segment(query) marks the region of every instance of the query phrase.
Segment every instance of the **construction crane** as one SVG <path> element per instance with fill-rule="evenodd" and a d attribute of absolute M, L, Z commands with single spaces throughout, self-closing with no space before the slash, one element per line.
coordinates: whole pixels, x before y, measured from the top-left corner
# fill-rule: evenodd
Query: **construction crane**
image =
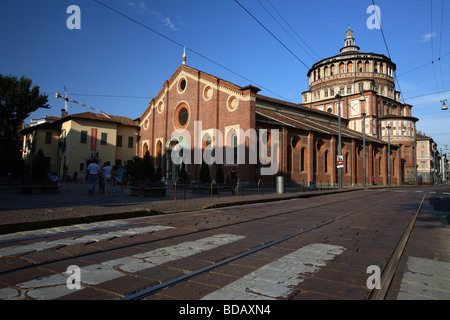
<path fill-rule="evenodd" d="M 55 95 L 56 98 L 63 98 L 61 99 L 65 100 L 65 116 L 69 115 L 68 114 L 68 103 L 71 102 L 76 103 L 80 105 L 88 108 L 95 111 L 99 112 L 105 116 L 106 117 L 112 120 L 110 116 L 109 116 L 104 112 L 98 109 L 87 105 L 72 99 L 68 98 L 66 87 L 64 85 L 65 95 L 64 97 L 57 93 Z"/>

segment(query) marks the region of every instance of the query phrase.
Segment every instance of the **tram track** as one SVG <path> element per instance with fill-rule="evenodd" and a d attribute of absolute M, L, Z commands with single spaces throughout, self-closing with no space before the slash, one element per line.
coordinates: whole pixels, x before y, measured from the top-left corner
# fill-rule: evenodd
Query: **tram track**
<path fill-rule="evenodd" d="M 283 242 L 293 238 L 312 231 L 318 229 L 335 221 L 377 205 L 387 200 L 386 198 L 362 208 L 357 209 L 324 222 L 293 234 L 291 234 L 280 239 L 275 240 L 232 257 L 209 266 L 177 278 L 147 289 L 141 291 L 125 297 L 121 300 L 139 300 L 162 290 L 175 284 L 179 283 L 203 273 L 247 256 L 260 251 L 264 249 Z"/>
<path fill-rule="evenodd" d="M 301 211 L 323 207 L 330 205 L 334 206 L 340 203 L 351 200 L 367 197 L 369 194 L 363 194 L 351 197 L 347 197 L 338 201 L 334 201 L 329 203 L 308 206 L 301 208 L 297 208 L 255 218 L 230 223 L 188 232 L 185 233 L 167 237 L 157 240 L 138 242 L 132 244 L 114 247 L 115 248 L 105 249 L 75 256 L 68 256 L 68 257 L 47 262 L 34 264 L 30 266 L 21 267 L 13 270 L 0 272 L 0 276 L 6 274 L 12 273 L 33 268 L 42 267 L 54 263 L 67 261 L 72 259 L 88 257 L 97 254 L 105 252 L 113 252 L 116 250 L 121 250 L 136 246 L 143 245 L 159 241 L 193 235 L 222 228 L 239 225 L 281 216 Z M 69 231 L 70 232 L 60 233 L 46 237 L 48 239 L 52 237 L 59 237 L 65 235 L 70 235 L 73 233 Z M 20 239 L 15 239 L 14 242 L 28 241 L 32 237 L 27 237 Z M 374 196 L 385 191 L 385 190 L 375 192 L 371 192 L 368 196 Z M 121 225 L 115 226 L 107 229 L 117 228 L 121 227 Z M 206 211 L 211 209 L 198 210 L 201 211 Z M 290 199 L 285 201 L 291 201 Z"/>
<path fill-rule="evenodd" d="M 123 297 L 122 300 L 139 300 L 176 284 L 184 281 L 228 263 L 232 262 L 260 251 L 271 246 L 281 243 L 295 237 L 297 237 L 330 224 L 336 221 L 380 204 L 401 195 L 400 193 L 390 193 L 381 200 L 371 203 L 370 198 L 375 197 L 382 193 L 386 192 L 386 190 L 364 192 L 357 195 L 348 196 L 338 201 L 334 200 L 329 202 L 284 211 L 236 222 L 228 223 L 193 231 L 162 238 L 164 240 L 175 238 L 180 239 L 185 236 L 189 236 L 199 234 L 203 232 L 218 230 L 222 228 L 230 227 L 258 221 L 262 221 L 281 216 L 309 209 L 324 208 L 331 206 L 335 206 L 342 202 L 352 200 L 356 200 L 365 197 L 369 204 L 350 211 L 305 228 L 297 232 L 282 236 L 282 237 L 258 246 L 205 267 L 173 279 Z M 92 256 L 96 254 L 129 248 L 134 246 L 152 243 L 160 240 L 154 240 L 140 242 L 91 253 L 78 255 L 56 260 L 50 262 L 37 264 L 4 272 L 0 272 L 0 275 L 5 275 L 17 272 L 45 266 L 54 263 L 68 261 L 72 259 L 82 258 Z"/>

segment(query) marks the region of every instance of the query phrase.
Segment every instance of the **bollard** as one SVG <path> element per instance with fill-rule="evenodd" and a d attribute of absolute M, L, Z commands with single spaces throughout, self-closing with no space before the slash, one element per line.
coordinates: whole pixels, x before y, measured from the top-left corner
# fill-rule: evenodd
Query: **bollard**
<path fill-rule="evenodd" d="M 277 176 L 276 179 L 276 189 L 277 193 L 284 193 L 284 177 L 282 176 Z"/>

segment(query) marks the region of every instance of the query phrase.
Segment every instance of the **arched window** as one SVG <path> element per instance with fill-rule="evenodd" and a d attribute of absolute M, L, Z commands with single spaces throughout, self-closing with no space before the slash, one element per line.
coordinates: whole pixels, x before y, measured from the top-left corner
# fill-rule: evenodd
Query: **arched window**
<path fill-rule="evenodd" d="M 304 146 L 301 150 L 300 155 L 300 170 L 301 172 L 305 172 L 306 168 L 305 163 L 305 148 Z"/>
<path fill-rule="evenodd" d="M 352 71 L 353 73 L 353 64 L 352 62 L 348 62 L 347 67 L 347 72 L 351 73 Z"/>

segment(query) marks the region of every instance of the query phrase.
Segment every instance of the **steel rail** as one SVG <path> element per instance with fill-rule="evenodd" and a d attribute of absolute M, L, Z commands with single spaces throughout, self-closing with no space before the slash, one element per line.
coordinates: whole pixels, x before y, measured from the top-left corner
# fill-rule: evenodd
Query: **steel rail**
<path fill-rule="evenodd" d="M 380 289 L 372 288 L 367 295 L 365 300 L 384 300 L 389 289 L 391 285 L 393 277 L 397 268 L 404 251 L 407 243 L 411 234 L 419 213 L 421 210 L 424 201 L 428 193 L 426 192 L 423 196 L 410 221 L 406 227 L 402 235 L 393 250 L 381 274 L 380 279 Z"/>
<path fill-rule="evenodd" d="M 267 219 L 274 217 L 278 217 L 283 215 L 305 210 L 332 205 L 334 206 L 338 203 L 355 199 L 368 196 L 365 192 L 364 194 L 346 199 L 339 200 L 332 203 L 314 205 L 302 208 L 296 208 L 292 210 L 289 210 L 270 215 L 231 223 L 185 233 L 156 240 L 145 241 L 121 246 L 78 255 L 41 263 L 34 264 L 30 266 L 26 266 L 18 268 L 13 270 L 3 271 L 0 272 L 0 275 L 10 274 L 13 273 L 49 265 L 54 263 L 61 262 L 69 260 L 78 258 L 82 258 L 92 256 L 96 254 L 107 252 L 111 252 L 136 246 L 143 245 L 163 240 L 171 239 L 200 233 L 218 229 L 231 226 L 234 226 L 255 221 Z M 378 192 L 369 194 L 372 195 L 376 195 L 383 192 L 387 191 L 383 189 Z M 285 201 L 291 201 L 291 199 Z M 210 208 L 205 210 L 211 210 Z"/>
<path fill-rule="evenodd" d="M 367 209 L 368 208 L 376 206 L 385 201 L 394 197 L 384 198 L 381 200 L 366 206 L 338 216 L 321 223 L 312 226 L 308 228 L 262 245 L 237 255 L 211 265 L 192 272 L 149 288 L 145 289 L 124 297 L 120 300 L 139 300 L 162 290 L 173 285 L 184 281 L 203 273 L 221 266 L 228 263 L 242 258 L 249 255 L 285 241 L 320 228 L 341 219 Z"/>

